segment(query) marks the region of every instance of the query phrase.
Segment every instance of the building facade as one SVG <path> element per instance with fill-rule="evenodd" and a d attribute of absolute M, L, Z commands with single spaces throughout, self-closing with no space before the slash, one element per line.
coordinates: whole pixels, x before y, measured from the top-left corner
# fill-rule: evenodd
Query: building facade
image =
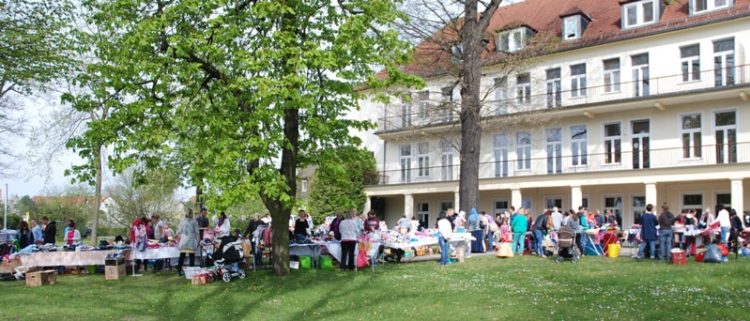
<path fill-rule="evenodd" d="M 481 201 L 478 209 L 493 213 L 504 211 L 511 206 L 529 208 L 536 214 L 555 206 L 565 209 L 587 206 L 590 210 L 612 210 L 625 227 L 638 222 L 646 204 L 669 204 L 672 210 L 713 208 L 721 204 L 730 204 L 741 213 L 750 199 L 750 150 L 750 0 L 689 0 L 666 5 L 660 0 L 619 1 L 571 1 L 527 0 L 499 8 L 487 32 L 493 36 L 483 71 L 483 93 L 487 93 L 483 109 L 479 188 Z M 380 127 L 364 140 L 375 153 L 381 175 L 380 184 L 367 187 L 368 207 L 383 213 L 390 225 L 405 213 L 416 216 L 425 227 L 434 225 L 438 212 L 458 205 L 458 186 L 460 126 L 456 111 L 460 101 L 459 89 L 452 86 L 456 80 L 448 74 L 423 69 L 419 72 L 426 80 L 426 88 L 411 93 L 411 98 L 386 104 L 370 103 L 362 108 Z M 521 52 L 541 37 L 550 41 L 556 49 L 511 67 L 494 62 Z"/>

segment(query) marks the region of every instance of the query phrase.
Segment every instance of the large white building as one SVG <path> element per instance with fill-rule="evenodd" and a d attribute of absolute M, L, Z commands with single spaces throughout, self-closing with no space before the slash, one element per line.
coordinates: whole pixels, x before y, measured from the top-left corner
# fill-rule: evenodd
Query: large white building
<path fill-rule="evenodd" d="M 493 35 L 483 72 L 483 87 L 491 94 L 483 109 L 479 209 L 494 213 L 512 206 L 530 208 L 535 214 L 554 205 L 566 209 L 579 207 L 615 211 L 625 227 L 637 222 L 647 203 L 658 205 L 668 203 L 673 210 L 711 208 L 719 204 L 730 204 L 741 212 L 750 199 L 750 152 L 750 0 L 688 0 L 665 5 L 659 0 L 528 0 L 501 7 L 491 21 L 488 33 Z M 460 132 L 457 113 L 448 107 L 460 100 L 459 88 L 450 89 L 455 80 L 441 65 L 451 60 L 436 56 L 431 64 L 404 67 L 426 78 L 427 88 L 412 94 L 412 102 L 369 103 L 362 111 L 380 125 L 365 141 L 368 148 L 374 151 L 381 174 L 380 185 L 367 187 L 368 207 L 375 208 L 392 225 L 403 213 L 414 214 L 426 226 L 432 226 L 439 211 L 458 205 L 458 153 L 456 146 Z M 510 69 L 492 61 L 501 61 L 508 55 L 520 54 L 537 39 L 555 43 L 557 50 Z"/>

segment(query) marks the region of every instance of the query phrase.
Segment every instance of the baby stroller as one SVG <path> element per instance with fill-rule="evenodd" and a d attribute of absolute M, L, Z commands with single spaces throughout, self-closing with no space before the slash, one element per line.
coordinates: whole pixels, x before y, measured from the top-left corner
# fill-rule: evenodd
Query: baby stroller
<path fill-rule="evenodd" d="M 230 236 L 220 238 L 221 243 L 213 255 L 213 259 L 215 266 L 216 273 L 221 276 L 224 282 L 230 282 L 233 277 L 245 278 L 245 272 L 239 267 L 239 263 L 243 260 L 244 256 L 242 241 Z"/>
<path fill-rule="evenodd" d="M 557 246 L 557 254 L 556 261 L 559 263 L 566 259 L 570 259 L 575 264 L 580 258 L 580 253 L 577 247 L 575 242 L 576 238 L 576 231 L 572 228 L 568 226 L 564 226 L 560 228 L 557 234 L 558 239 Z"/>

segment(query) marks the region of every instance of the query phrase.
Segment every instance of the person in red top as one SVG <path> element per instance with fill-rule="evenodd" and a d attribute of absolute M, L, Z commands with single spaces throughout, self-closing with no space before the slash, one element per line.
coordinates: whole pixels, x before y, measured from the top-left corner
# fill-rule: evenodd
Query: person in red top
<path fill-rule="evenodd" d="M 368 217 L 365 223 L 365 231 L 369 233 L 369 232 L 373 232 L 379 229 L 379 221 L 374 210 L 370 210 L 372 211 L 368 212 Z"/>

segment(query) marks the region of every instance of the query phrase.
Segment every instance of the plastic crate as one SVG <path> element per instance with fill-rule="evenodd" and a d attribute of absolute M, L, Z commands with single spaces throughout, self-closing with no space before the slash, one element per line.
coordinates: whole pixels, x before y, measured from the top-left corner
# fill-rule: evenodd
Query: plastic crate
<path fill-rule="evenodd" d="M 204 270 L 200 267 L 183 267 L 183 270 L 185 278 L 189 280 L 192 280 L 193 276 L 200 272 L 202 270 Z"/>
<path fill-rule="evenodd" d="M 299 259 L 301 269 L 311 269 L 312 267 L 312 258 L 309 256 L 300 256 L 300 261 Z"/>

